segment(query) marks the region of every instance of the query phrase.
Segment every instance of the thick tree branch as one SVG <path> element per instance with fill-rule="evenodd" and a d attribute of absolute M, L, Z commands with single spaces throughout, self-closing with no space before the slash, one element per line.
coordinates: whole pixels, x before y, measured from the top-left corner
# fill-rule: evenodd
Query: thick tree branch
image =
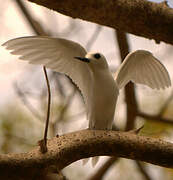
<path fill-rule="evenodd" d="M 61 1 L 55 0 L 27 0 L 33 2 L 34 2 L 40 5 L 47 7 L 65 15 L 69 16 L 73 18 L 77 18 L 97 23 L 98 24 L 108 26 L 116 29 L 122 31 L 134 34 L 140 36 L 155 40 L 157 42 L 163 41 L 167 43 L 173 44 L 173 38 L 172 34 L 173 24 L 173 9 L 169 8 L 165 3 L 158 3 L 150 2 L 146 0 L 109 0 L 109 2 L 106 0 L 89 0 L 85 1 L 81 0 L 65 0 Z"/>
<path fill-rule="evenodd" d="M 85 130 L 81 131 L 75 132 L 67 134 L 48 140 L 48 153 L 43 154 L 39 151 L 39 147 L 36 147 L 35 149 L 28 153 L 1 155 L 0 156 L 0 179 L 6 175 L 17 175 L 29 177 L 33 176 L 39 172 L 45 172 L 45 170 L 56 169 L 60 170 L 73 162 L 83 158 L 87 158 L 91 156 L 99 156 L 104 155 L 120 157 L 139 160 L 165 167 L 173 168 L 173 144 L 159 139 L 141 136 L 128 132 L 105 131 Z"/>

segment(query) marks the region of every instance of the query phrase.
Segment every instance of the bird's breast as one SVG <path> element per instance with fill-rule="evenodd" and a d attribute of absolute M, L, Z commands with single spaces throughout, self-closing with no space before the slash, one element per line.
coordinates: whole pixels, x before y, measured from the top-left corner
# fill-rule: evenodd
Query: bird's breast
<path fill-rule="evenodd" d="M 112 124 L 113 119 L 114 115 L 117 98 L 119 92 L 114 80 L 110 72 L 102 72 L 104 73 L 96 74 L 94 77 L 94 82 L 93 91 L 91 97 L 91 105 L 89 114 L 90 126 L 91 129 L 109 129 L 108 126 L 109 128 Z"/>
<path fill-rule="evenodd" d="M 106 109 L 106 105 L 113 106 L 114 106 L 116 100 L 118 95 L 118 88 L 117 88 L 114 80 L 112 76 L 108 77 L 104 77 L 100 79 L 99 77 L 97 80 L 94 84 L 93 95 L 93 104 L 94 106 L 103 107 L 105 109 Z"/>

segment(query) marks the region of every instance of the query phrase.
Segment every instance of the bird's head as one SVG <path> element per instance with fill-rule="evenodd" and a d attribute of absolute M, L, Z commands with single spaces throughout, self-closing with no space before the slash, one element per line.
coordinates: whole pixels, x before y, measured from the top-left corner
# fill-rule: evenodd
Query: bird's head
<path fill-rule="evenodd" d="M 97 68 L 101 68 L 105 69 L 103 68 L 108 68 L 108 65 L 106 59 L 101 53 L 95 52 L 94 53 L 92 52 L 88 53 L 87 53 L 85 57 L 75 57 L 75 58 L 84 62 L 88 63 L 88 64 L 91 68 L 95 68 L 97 65 Z"/>

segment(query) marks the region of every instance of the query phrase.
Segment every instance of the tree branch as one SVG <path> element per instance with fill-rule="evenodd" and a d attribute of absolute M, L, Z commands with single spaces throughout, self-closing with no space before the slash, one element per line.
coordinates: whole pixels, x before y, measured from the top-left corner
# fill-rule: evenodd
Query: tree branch
<path fill-rule="evenodd" d="M 148 120 L 157 122 L 158 124 L 158 122 L 163 123 L 170 125 L 173 125 L 173 119 L 162 117 L 161 116 L 156 114 L 157 115 L 154 115 L 148 114 L 144 112 L 138 111 L 137 114 L 137 116 L 144 118 Z"/>
<path fill-rule="evenodd" d="M 87 179 L 90 180 L 102 180 L 103 178 L 103 177 L 110 168 L 111 166 L 115 164 L 116 161 L 117 163 L 118 159 L 119 158 L 113 157 L 110 158 L 100 167 L 98 171 L 89 178 Z"/>
<path fill-rule="evenodd" d="M 89 21 L 94 22 L 98 24 L 103 25 L 114 28 L 118 30 L 134 34 L 140 36 L 155 40 L 157 42 L 163 41 L 167 43 L 173 44 L 173 38 L 172 34 L 173 24 L 173 9 L 169 8 L 166 3 L 158 3 L 150 2 L 146 0 L 135 0 L 131 1 L 127 0 L 109 0 L 109 2 L 106 0 L 89 0 L 85 1 L 81 0 L 65 0 L 61 1 L 55 0 L 48 1 L 50 0 L 27 0 L 38 4 L 54 10 L 58 12 L 71 17 Z"/>
<path fill-rule="evenodd" d="M 125 86 L 125 96 L 127 112 L 127 117 L 126 126 L 125 130 L 127 131 L 133 129 L 134 127 L 136 116 L 138 109 L 138 104 L 136 98 L 134 83 L 130 82 Z M 129 48 L 127 35 L 124 32 L 120 31 L 116 31 L 116 36 L 120 52 L 121 60 L 122 63 L 123 61 L 129 52 Z"/>
<path fill-rule="evenodd" d="M 138 167 L 139 173 L 140 171 L 142 175 L 145 180 L 152 180 L 152 179 L 149 175 L 147 170 L 146 169 L 144 164 L 138 161 L 136 161 L 137 169 Z"/>
<path fill-rule="evenodd" d="M 152 138 L 136 135 L 132 133 L 128 132 L 124 132 L 91 130 L 83 130 L 71 133 L 70 133 L 57 137 L 48 140 L 48 153 L 42 154 L 37 146 L 32 152 L 17 154 L 0 155 L 0 179 L 6 175 L 10 176 L 10 174 L 14 176 L 15 175 L 24 176 L 27 178 L 39 173 L 47 171 L 51 169 L 56 169 L 60 170 L 73 162 L 83 158 L 87 158 L 93 156 L 100 156 L 104 155 L 120 157 L 139 160 L 165 167 L 173 168 L 173 144 L 160 139 Z"/>

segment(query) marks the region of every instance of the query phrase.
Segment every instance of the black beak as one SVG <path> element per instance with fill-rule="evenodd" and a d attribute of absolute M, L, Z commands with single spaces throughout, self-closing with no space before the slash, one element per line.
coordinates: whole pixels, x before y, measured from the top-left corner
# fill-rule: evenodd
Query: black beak
<path fill-rule="evenodd" d="M 89 64 L 90 60 L 91 59 L 86 58 L 78 57 L 74 57 L 74 58 L 84 62 L 88 62 Z"/>

